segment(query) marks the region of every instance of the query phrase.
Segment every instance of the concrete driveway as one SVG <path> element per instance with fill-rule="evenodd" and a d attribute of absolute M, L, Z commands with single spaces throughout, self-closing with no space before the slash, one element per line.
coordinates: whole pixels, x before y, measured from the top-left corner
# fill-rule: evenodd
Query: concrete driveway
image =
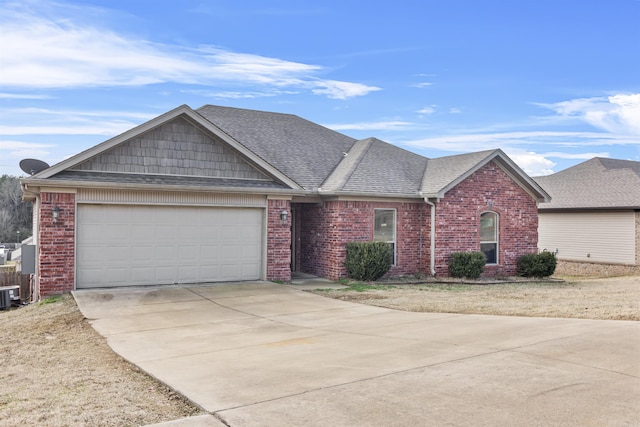
<path fill-rule="evenodd" d="M 345 302 L 310 294 L 290 286 L 267 283 L 234 284 L 77 291 L 73 293 L 82 312 L 116 352 L 216 416 L 191 420 L 195 424 L 241 426 L 394 426 L 418 425 L 485 426 L 507 425 L 620 426 L 640 425 L 640 322 L 410 313 Z"/>

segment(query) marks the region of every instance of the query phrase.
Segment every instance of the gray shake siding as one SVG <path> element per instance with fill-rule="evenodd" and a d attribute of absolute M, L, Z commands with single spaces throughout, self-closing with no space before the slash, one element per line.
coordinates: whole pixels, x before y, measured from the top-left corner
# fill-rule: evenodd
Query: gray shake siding
<path fill-rule="evenodd" d="M 96 156 L 72 168 L 77 171 L 109 172 L 176 175 L 259 180 L 271 180 L 230 149 L 205 133 L 182 118 L 177 118 L 142 135 Z"/>

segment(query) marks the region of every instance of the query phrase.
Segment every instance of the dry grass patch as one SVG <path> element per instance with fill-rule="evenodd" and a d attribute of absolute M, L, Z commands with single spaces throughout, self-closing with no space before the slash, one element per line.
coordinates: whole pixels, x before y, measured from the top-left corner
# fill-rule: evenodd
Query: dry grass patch
<path fill-rule="evenodd" d="M 30 425 L 47 426 L 109 426 L 142 425 L 171 420 L 201 413 L 199 409 L 113 352 L 102 337 L 85 320 L 70 295 L 18 309 L 0 312 L 0 426 Z"/>
<path fill-rule="evenodd" d="M 370 286 L 356 285 L 343 290 L 317 291 L 316 293 L 338 299 L 400 310 L 419 312 L 435 312 L 538 317 L 551 317 L 608 320 L 640 320 L 640 277 L 624 277 L 620 278 L 547 283 L 512 283 L 485 285 L 468 285 L 456 283 L 385 286 Z"/>

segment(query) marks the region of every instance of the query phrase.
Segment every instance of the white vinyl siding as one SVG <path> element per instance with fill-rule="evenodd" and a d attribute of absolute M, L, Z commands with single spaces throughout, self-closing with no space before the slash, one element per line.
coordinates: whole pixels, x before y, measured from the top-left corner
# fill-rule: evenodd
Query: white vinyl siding
<path fill-rule="evenodd" d="M 119 205 L 83 205 L 78 205 L 76 256 L 76 288 L 82 288 L 223 281 L 256 280 L 261 278 L 262 264 L 263 209 L 249 208 L 163 206 Z"/>
<path fill-rule="evenodd" d="M 624 212 L 585 212 L 573 213 L 569 212 L 561 213 L 539 213 L 539 250 L 558 251 L 558 259 L 591 262 L 630 264 L 635 264 L 635 217 L 632 211 Z"/>

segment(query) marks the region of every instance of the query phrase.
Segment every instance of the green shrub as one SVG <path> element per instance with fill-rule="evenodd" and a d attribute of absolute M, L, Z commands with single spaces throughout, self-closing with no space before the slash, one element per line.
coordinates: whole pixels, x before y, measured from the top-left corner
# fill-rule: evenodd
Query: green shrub
<path fill-rule="evenodd" d="M 366 281 L 373 281 L 377 280 L 383 276 L 390 270 L 392 263 L 392 249 L 387 243 L 381 242 L 351 242 L 346 244 L 346 255 L 345 264 L 348 276 L 352 279 Z"/>
<path fill-rule="evenodd" d="M 529 277 L 542 278 L 551 276 L 555 272 L 557 261 L 554 252 L 543 251 L 543 252 L 536 254 L 528 254 L 520 256 L 517 261 L 517 274 L 524 277 Z"/>
<path fill-rule="evenodd" d="M 456 252 L 450 254 L 449 265 L 449 273 L 452 277 L 461 278 L 476 279 L 480 277 L 484 269 L 486 262 L 486 256 L 481 252 Z"/>

